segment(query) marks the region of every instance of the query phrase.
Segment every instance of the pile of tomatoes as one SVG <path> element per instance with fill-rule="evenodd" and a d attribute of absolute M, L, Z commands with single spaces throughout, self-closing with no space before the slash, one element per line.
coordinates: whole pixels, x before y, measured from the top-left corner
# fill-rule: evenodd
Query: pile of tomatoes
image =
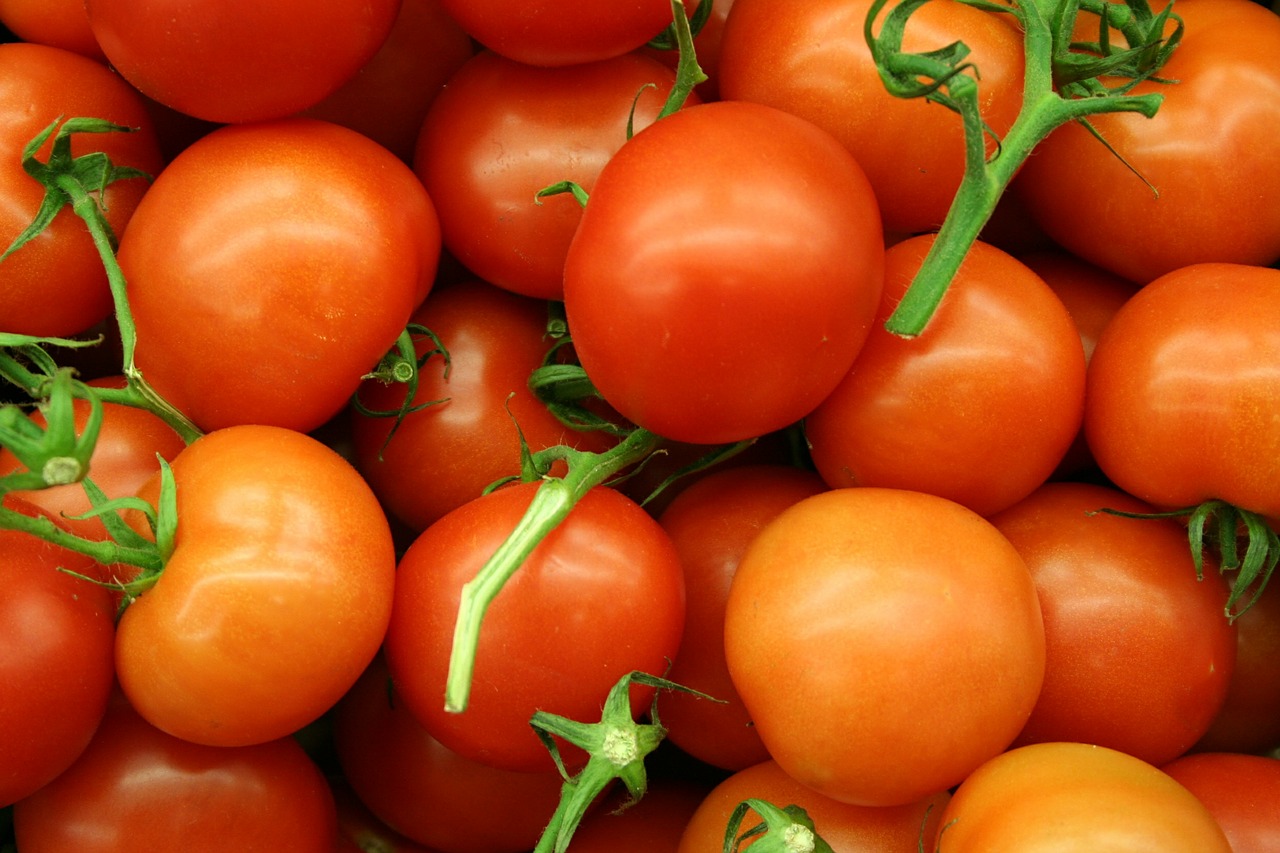
<path fill-rule="evenodd" d="M 888 7 L 882 0 L 692 2 L 693 36 L 672 0 L 571 4 L 549 0 L 0 0 L 0 242 L 29 237 L 0 260 L 0 437 L 0 848 L 25 853 L 159 850 L 486 853 L 721 850 L 764 819 L 760 851 L 1273 850 L 1280 847 L 1280 595 L 1265 588 L 1280 538 L 1280 15 L 1251 0 L 1177 0 L 1174 20 L 1143 3 L 1103 4 L 1118 40 L 1143 22 L 1182 28 L 1168 63 L 1131 90 L 1163 96 L 1155 117 L 1120 111 L 1045 130 L 918 335 L 885 328 L 943 234 L 968 165 L 961 118 L 941 99 L 890 96 L 867 46 Z M 923 53 L 964 42 L 955 58 L 979 85 L 988 159 L 1019 122 L 1046 55 L 1002 3 L 914 2 L 902 48 Z M 635 672 L 626 719 L 544 733 L 530 720 L 598 721 L 611 688 Z M 1077 41 L 1099 41 L 1098 10 L 1079 12 Z M 1022 0 L 1023 14 L 1052 17 L 1048 0 Z"/>

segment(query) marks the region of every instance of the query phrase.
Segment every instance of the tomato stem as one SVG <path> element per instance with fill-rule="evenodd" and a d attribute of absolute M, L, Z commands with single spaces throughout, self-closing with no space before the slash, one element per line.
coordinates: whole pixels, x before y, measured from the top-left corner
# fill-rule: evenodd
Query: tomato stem
<path fill-rule="evenodd" d="M 723 846 L 724 853 L 737 853 L 745 841 L 753 839 L 752 849 L 761 853 L 832 853 L 831 846 L 816 833 L 814 823 L 803 808 L 794 804 L 781 808 L 765 800 L 753 798 L 739 803 L 731 814 L 726 830 Z M 755 811 L 761 818 L 763 822 L 739 835 L 741 824 L 748 811 Z"/>

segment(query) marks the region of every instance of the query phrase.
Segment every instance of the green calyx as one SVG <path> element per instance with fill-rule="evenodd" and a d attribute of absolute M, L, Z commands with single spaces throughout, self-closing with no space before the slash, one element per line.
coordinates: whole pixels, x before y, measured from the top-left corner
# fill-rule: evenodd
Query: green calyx
<path fill-rule="evenodd" d="M 761 853 L 832 853 L 831 846 L 817 834 L 814 823 L 803 808 L 794 804 L 782 808 L 761 799 L 748 799 L 738 804 L 730 816 L 723 845 L 723 853 L 737 853 L 745 841 L 753 839 L 752 850 Z M 740 833 L 742 823 L 749 811 L 753 811 L 760 816 L 762 822 Z"/>

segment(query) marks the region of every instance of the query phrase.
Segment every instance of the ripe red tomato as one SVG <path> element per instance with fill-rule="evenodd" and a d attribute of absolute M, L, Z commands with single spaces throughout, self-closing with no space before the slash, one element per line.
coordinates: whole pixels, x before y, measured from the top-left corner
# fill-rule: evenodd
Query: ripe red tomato
<path fill-rule="evenodd" d="M 856 161 L 830 135 L 805 120 L 759 104 L 724 101 L 688 107 L 653 124 L 627 142 L 602 170 L 569 250 L 565 266 L 564 302 L 578 357 L 607 402 L 630 421 L 672 440 L 713 444 L 758 436 L 791 425 L 813 409 L 844 376 L 868 333 L 882 285 L 883 241 L 875 199 Z"/>
<path fill-rule="evenodd" d="M 943 813 L 935 845 L 924 845 L 941 853 L 987 853 L 994 850 L 1016 850 L 1020 853 L 1057 853 L 1064 850 L 1158 850 L 1164 853 L 1230 853 L 1231 847 L 1214 818 L 1190 791 L 1154 766 L 1119 751 L 1079 743 L 1044 743 L 1013 749 L 994 758 L 972 773 L 958 788 Z"/>
<path fill-rule="evenodd" d="M 1274 806 L 1280 796 L 1280 760 L 1268 756 L 1227 753 L 1200 753 L 1182 757 L 1162 767 L 1165 772 L 1195 795 L 1216 819 L 1230 843 L 1233 853 L 1263 853 L 1280 849 L 1280 814 Z"/>
<path fill-rule="evenodd" d="M 727 778 L 708 794 L 690 820 L 681 839 L 677 853 L 715 853 L 722 850 L 729 817 L 738 804 L 748 799 L 760 799 L 780 807 L 794 804 L 802 807 L 813 821 L 816 832 L 836 851 L 858 851 L 862 853 L 894 853 L 915 849 L 922 833 L 931 838 L 950 795 L 944 790 L 916 801 L 894 806 L 859 806 L 833 800 L 798 782 L 772 760 L 742 769 Z M 748 813 L 741 826 L 745 831 L 760 821 L 754 811 Z M 744 850 L 755 841 L 743 845 Z"/>
<path fill-rule="evenodd" d="M 45 190 L 22 169 L 22 148 L 57 119 L 88 115 L 138 130 L 132 133 L 80 134 L 72 139 L 71 154 L 78 156 L 93 151 L 105 151 L 115 165 L 132 167 L 154 175 L 163 165 L 153 123 L 138 93 L 101 63 L 63 49 L 37 44 L 15 43 L 0 45 L 0 158 L 0 252 L 28 227 L 39 211 Z M 67 336 L 82 332 L 105 318 L 112 311 L 112 300 L 101 259 L 82 221 L 69 209 L 62 210 L 46 230 L 0 264 L 0 315 L 6 332 L 43 336 Z M 111 184 L 102 196 L 108 224 L 120 235 L 148 186 L 144 179 L 128 179 Z M 46 143 L 37 158 L 47 161 L 51 143 Z"/>
<path fill-rule="evenodd" d="M 1143 514 L 1154 508 L 1112 488 L 1087 484 L 1051 483 L 989 520 L 1012 542 L 1029 567 L 1036 584 L 1044 617 L 1047 652 L 1045 680 L 1034 710 L 1014 744 L 1050 741 L 1077 741 L 1114 748 L 1158 765 L 1183 754 L 1204 734 L 1223 705 L 1236 658 L 1236 629 L 1222 614 L 1228 591 L 1225 580 L 1209 566 L 1203 580 L 1198 580 L 1184 528 L 1172 520 L 1127 518 L 1096 512 L 1104 507 Z"/>
<path fill-rule="evenodd" d="M 830 486 L 877 486 L 921 490 L 957 501 L 984 516 L 1001 510 L 1029 494 L 1053 473 L 1081 426 L 1086 366 L 1079 333 L 1062 303 L 1044 281 L 1010 255 L 980 242 L 973 246 L 928 327 L 917 338 L 905 339 L 887 332 L 883 325 L 914 277 L 934 237 L 926 235 L 894 244 L 886 253 L 886 282 L 875 324 L 860 354 L 835 390 L 804 420 L 814 464 Z"/>
<path fill-rule="evenodd" d="M 14 826 L 22 853 L 116 853 L 123 850 L 179 850 L 206 853 L 217 851 L 331 853 L 336 833 L 335 803 L 323 774 L 295 740 L 287 738 L 245 747 L 205 747 L 170 736 L 148 724 L 121 699 L 112 702 L 93 741 L 72 767 L 34 794 L 14 805 Z"/>
<path fill-rule="evenodd" d="M 51 46 L 71 51 L 96 60 L 105 61 L 105 57 L 92 32 L 83 0 L 0 0 L 0 22 L 24 42 Z"/>
<path fill-rule="evenodd" d="M 88 745 L 106 709 L 114 678 L 114 610 L 108 591 L 59 569 L 94 575 L 93 560 L 54 546 L 25 533 L 0 529 L 0 583 L 5 591 L 0 603 L 0 682 L 4 685 L 0 708 L 0 728 L 6 733 L 0 740 L 0 807 L 7 806 L 36 791 L 66 769 Z M 4 497 L 4 508 L 35 517 L 41 514 L 38 508 L 10 494 Z"/>
<path fill-rule="evenodd" d="M 1120 156 L 1113 154 L 1077 122 L 1055 130 L 1026 163 L 1015 183 L 1033 217 L 1052 238 L 1076 255 L 1141 284 L 1178 268 L 1204 261 L 1267 265 L 1280 258 L 1280 138 L 1273 129 L 1280 125 L 1280 70 L 1271 59 L 1280 51 L 1280 19 L 1263 5 L 1240 0 L 1194 0 L 1175 7 L 1185 24 L 1184 37 L 1158 76 L 1177 83 L 1142 82 L 1133 92 L 1160 92 L 1165 99 L 1153 119 L 1125 112 L 1093 117 L 1090 122 Z"/>
<path fill-rule="evenodd" d="M 1274 586 L 1235 620 L 1237 639 L 1236 660 L 1224 704 L 1208 730 L 1192 751 L 1261 753 L 1280 748 L 1280 668 L 1274 664 L 1280 657 L 1280 598 Z"/>
<path fill-rule="evenodd" d="M 639 802 L 633 802 L 623 786 L 616 786 L 591 813 L 585 817 L 572 836 L 571 846 L 575 853 L 675 853 L 688 823 L 710 789 L 694 779 L 677 778 L 649 779 L 649 786 Z"/>
<path fill-rule="evenodd" d="M 1236 264 L 1198 264 L 1178 269 L 1146 285 L 1120 309 L 1099 338 L 1089 368 L 1085 422 L 1086 438 L 1101 469 L 1118 487 L 1158 507 L 1179 508 L 1216 498 L 1268 517 L 1280 517 L 1280 422 L 1273 417 L 1280 395 L 1280 270 Z M 1212 305 L 1230 306 L 1228 311 L 1207 310 Z"/>
<path fill-rule="evenodd" d="M 532 771 L 554 768 L 549 753 L 528 723 L 536 709 L 586 722 L 598 721 L 604 696 L 625 675 L 635 669 L 661 676 L 677 650 L 684 620 L 685 596 L 679 557 L 664 530 L 632 500 L 603 486 L 592 489 L 526 559 L 488 609 L 480 634 L 469 706 L 459 714 L 445 711 L 445 686 L 461 589 L 506 539 L 528 507 L 539 484 L 532 482 L 502 488 L 461 506 L 423 531 L 401 558 L 396 580 L 395 603 L 384 649 L 400 698 L 431 735 L 462 756 L 505 769 Z M 646 709 L 652 690 L 632 690 L 633 709 L 638 713 Z M 561 748 L 569 765 L 585 760 L 580 750 Z"/>
<path fill-rule="evenodd" d="M 590 193 L 601 169 L 626 140 L 629 119 L 636 131 L 654 122 L 676 78 L 673 72 L 655 59 L 635 53 L 590 63 L 552 68 L 531 66 L 482 50 L 454 74 L 425 117 L 412 162 L 439 211 L 444 244 L 463 265 L 488 282 L 522 294 L 549 299 L 562 299 L 565 257 L 583 211 L 579 202 L 569 193 L 536 200 L 537 192 L 561 181 L 574 181 Z"/>
<path fill-rule="evenodd" d="M 964 171 L 965 146 L 961 119 L 956 113 L 923 99 L 904 100 L 887 92 L 863 35 L 863 24 L 872 5 L 871 0 L 822 0 L 797 5 L 780 0 L 737 0 L 724 27 L 719 65 L 722 98 L 765 103 L 807 119 L 829 131 L 851 151 L 865 171 L 879 201 L 887 231 L 908 234 L 936 230 L 948 211 Z M 972 50 L 970 58 L 979 68 L 983 118 L 997 134 L 1004 134 L 1018 115 L 1022 99 L 1023 51 L 1021 35 L 1000 16 L 953 0 L 936 0 L 919 6 L 906 29 L 903 44 L 906 51 L 935 50 L 960 39 Z"/>
<path fill-rule="evenodd" d="M 1039 693 L 1045 669 L 1045 639 L 1039 604 L 1030 574 L 1014 547 L 986 520 L 958 504 L 926 493 L 874 488 L 844 488 L 808 497 L 780 513 L 751 542 L 734 575 L 725 614 L 725 651 L 730 673 L 770 755 L 794 778 L 833 799 L 863 805 L 897 805 L 915 801 L 960 782 L 972 769 L 1007 747 L 1025 723 Z"/>
<path fill-rule="evenodd" d="M 265 423 L 309 432 L 341 411 L 363 377 L 388 351 L 431 286 L 440 252 L 438 224 L 430 199 L 410 169 L 381 146 L 351 130 L 318 120 L 300 118 L 220 128 L 197 141 L 172 161 L 152 187 L 121 240 L 119 256 L 137 326 L 137 365 L 156 390 L 206 431 L 243 423 Z"/>
<path fill-rule="evenodd" d="M 227 746 L 259 743 L 290 734 L 319 717 L 347 691 L 377 652 L 389 620 L 395 580 L 395 556 L 387 520 L 369 487 L 340 455 L 307 435 L 276 427 L 242 426 L 207 434 L 188 447 L 171 464 L 177 487 L 178 526 L 175 548 L 156 584 L 128 607 L 117 626 L 116 659 L 119 684 L 143 717 L 166 732 L 199 743 Z M 155 479 L 140 494 L 155 503 Z"/>
<path fill-rule="evenodd" d="M 684 570 L 687 602 L 685 625 L 680 649 L 666 678 L 716 698 L 716 702 L 676 691 L 661 698 L 660 716 L 669 740 L 691 756 L 722 769 L 737 770 L 761 762 L 769 757 L 730 678 L 724 654 L 724 618 L 731 581 L 745 550 L 760 529 L 785 508 L 827 488 L 815 472 L 778 465 L 751 465 L 710 472 L 680 492 L 658 518 L 678 550 Z"/>
<path fill-rule="evenodd" d="M 321 5 L 297 0 L 234 0 L 85 0 L 91 29 L 107 58 L 125 79 L 154 100 L 187 114 L 214 122 L 245 122 L 286 117 L 315 104 L 348 80 L 373 56 L 387 38 L 400 6 L 400 0 L 329 0 Z"/>

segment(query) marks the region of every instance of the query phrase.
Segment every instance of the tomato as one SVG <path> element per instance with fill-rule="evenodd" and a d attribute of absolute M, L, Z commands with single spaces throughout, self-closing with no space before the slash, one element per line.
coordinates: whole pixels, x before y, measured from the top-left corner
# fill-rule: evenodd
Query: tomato
<path fill-rule="evenodd" d="M 243 426 L 217 431 L 197 440 L 173 460 L 178 516 L 176 545 L 158 581 L 127 608 L 118 625 L 116 660 L 119 683 L 142 717 L 170 734 L 204 744 L 231 746 L 259 743 L 290 734 L 320 716 L 350 688 L 378 650 L 389 620 L 395 580 L 395 556 L 387 520 L 369 487 L 342 457 L 311 437 L 278 427 Z M 155 502 L 156 480 L 140 494 Z"/>
<path fill-rule="evenodd" d="M 1273 131 L 1280 122 L 1280 71 L 1270 59 L 1280 50 L 1280 19 L 1266 7 L 1243 0 L 1190 0 L 1175 7 L 1185 24 L 1184 37 L 1158 76 L 1177 83 L 1143 82 L 1133 93 L 1159 92 L 1164 100 L 1153 119 L 1129 112 L 1091 117 L 1090 122 L 1117 154 L 1111 152 L 1076 122 L 1061 127 L 1040 144 L 1023 169 L 1016 184 L 1034 218 L 1052 238 L 1074 254 L 1140 284 L 1181 267 L 1208 261 L 1266 265 L 1280 258 L 1280 139 Z"/>
<path fill-rule="evenodd" d="M 92 454 L 88 478 L 111 499 L 134 495 L 145 482 L 159 470 L 158 457 L 171 461 L 185 446 L 183 440 L 157 416 L 146 410 L 113 403 L 103 403 L 103 415 L 99 435 Z M 109 537 L 100 518 L 77 519 L 68 517 L 89 512 L 91 506 L 82 484 L 74 483 L 34 491 L 16 492 L 26 500 L 61 518 L 64 527 L 83 537 L 102 540 Z M 82 433 L 91 413 L 88 401 L 76 400 L 74 404 L 76 433 Z M 9 450 L 0 447 L 0 476 L 19 470 L 23 467 Z M 89 386 L 117 388 L 123 387 L 123 377 L 116 376 L 90 380 Z M 43 413 L 37 410 L 31 413 L 31 420 L 42 427 L 47 423 Z"/>
<path fill-rule="evenodd" d="M 298 0 L 275 0 L 265 3 L 243 0 L 230 4 L 222 0 L 85 0 L 91 29 L 107 58 L 124 78 L 150 97 L 184 113 L 215 122 L 244 122 L 285 117 L 315 104 L 348 80 L 375 54 L 389 35 L 401 0 L 334 0 L 318 6 Z"/>
<path fill-rule="evenodd" d="M 565 266 L 564 302 L 578 357 L 606 401 L 632 422 L 676 441 L 713 444 L 758 436 L 793 424 L 819 404 L 846 372 L 867 336 L 882 284 L 883 240 L 874 196 L 855 160 L 830 135 L 808 122 L 767 106 L 722 101 L 687 107 L 635 134 L 602 169 L 569 250 Z"/>
<path fill-rule="evenodd" d="M 918 337 L 906 339 L 887 332 L 883 325 L 914 277 L 934 237 L 926 235 L 896 243 L 886 252 L 886 282 L 875 324 L 862 351 L 834 391 L 804 420 L 815 467 L 830 486 L 879 486 L 924 491 L 954 500 L 986 516 L 1028 495 L 1053 473 L 1081 426 L 1086 365 L 1079 334 L 1061 301 L 1038 276 L 1010 255 L 980 242 L 972 247 L 928 327 Z"/>
<path fill-rule="evenodd" d="M 81 134 L 72 139 L 71 152 L 77 156 L 93 151 L 104 151 L 117 166 L 129 166 L 154 175 L 163 166 L 153 124 L 138 93 L 101 63 L 64 49 L 37 44 L 0 44 L 0 157 L 5 165 L 0 174 L 0 252 L 36 218 L 45 191 L 21 167 L 22 148 L 59 117 L 92 116 L 137 129 L 134 133 Z M 107 317 L 113 307 L 103 263 L 82 221 L 69 209 L 61 211 L 44 231 L 0 264 L 0 314 L 5 332 L 45 336 L 67 336 L 82 332 Z M 108 224 L 119 235 L 148 187 L 144 179 L 129 179 L 110 184 L 102 198 Z M 51 143 L 46 143 L 37 158 L 47 160 Z"/>
<path fill-rule="evenodd" d="M 93 575 L 93 560 L 51 545 L 22 532 L 4 530 L 0 532 L 0 583 L 6 592 L 0 599 L 0 677 L 4 687 L 0 699 L 0 724 L 6 735 L 0 739 L 0 808 L 35 792 L 72 764 L 89 743 L 104 713 L 114 680 L 114 610 L 107 591 L 61 570 Z M 41 515 L 40 509 L 10 494 L 4 498 L 4 508 L 32 516 Z"/>
<path fill-rule="evenodd" d="M 748 799 L 760 799 L 780 807 L 794 804 L 802 807 L 813 821 L 816 832 L 836 851 L 858 851 L 862 853 L 891 853 L 915 849 L 922 832 L 931 837 L 950 795 L 944 791 L 922 797 L 919 801 L 883 807 L 853 805 L 833 800 L 801 784 L 782 770 L 776 762 L 768 760 L 738 771 L 719 784 L 702 802 L 688 824 L 681 839 L 678 853 L 712 853 L 722 850 L 729 817 L 738 804 Z M 745 831 L 760 822 L 756 813 L 749 810 L 740 828 Z"/>
<path fill-rule="evenodd" d="M 732 579 L 744 551 L 765 524 L 787 507 L 826 488 L 815 472 L 783 466 L 750 465 L 710 472 L 681 492 L 657 518 L 678 549 L 684 569 L 687 601 L 683 640 L 667 678 L 716 698 L 717 702 L 677 692 L 662 696 L 660 716 L 669 740 L 697 759 L 725 769 L 738 770 L 769 758 L 730 679 L 724 655 L 724 610 Z"/>
<path fill-rule="evenodd" d="M 246 851 L 295 851 L 299 853 L 330 853 L 336 831 L 335 804 L 324 776 L 297 743 L 289 738 L 243 747 L 205 747 L 170 736 L 146 723 L 122 699 L 112 702 L 93 741 L 71 768 L 34 794 L 14 805 L 16 840 L 23 853 L 49 853 L 75 850 L 84 853 L 106 853 L 123 850 Z"/>
<path fill-rule="evenodd" d="M 573 181 L 590 192 L 603 165 L 626 141 L 629 120 L 637 131 L 653 122 L 662 108 L 676 76 L 656 59 L 633 53 L 591 63 L 552 68 L 531 66 L 482 50 L 453 75 L 425 117 L 414 155 L 414 167 L 435 202 L 440 216 L 444 244 L 459 261 L 484 280 L 521 294 L 550 299 L 562 298 L 565 256 L 583 210 L 570 193 L 537 199 L 538 191 L 562 181 Z"/>
<path fill-rule="evenodd" d="M 65 49 L 98 60 L 106 60 L 91 30 L 83 0 L 0 0 L 0 22 L 23 41 Z"/>
<path fill-rule="evenodd" d="M 1121 308 L 1099 338 L 1089 367 L 1085 425 L 1087 439 L 1099 467 L 1118 487 L 1153 505 L 1172 508 L 1193 506 L 1213 497 L 1269 517 L 1280 516 L 1280 494 L 1274 486 L 1280 477 L 1280 424 L 1272 415 L 1280 401 L 1280 270 L 1236 264 L 1198 264 L 1178 269 L 1147 284 Z M 1229 310 L 1210 310 L 1214 306 L 1230 306 Z"/>
<path fill-rule="evenodd" d="M 1192 793 L 1154 766 L 1114 749 L 1075 743 L 1043 743 L 1016 748 L 994 758 L 975 771 L 958 787 L 943 814 L 936 846 L 938 853 L 973 853 L 1015 849 L 1021 853 L 1054 853 L 1065 850 L 1159 850 L 1163 853 L 1228 853 L 1231 849 L 1216 820 Z"/>
<path fill-rule="evenodd" d="M 382 853 L 433 853 L 426 848 L 411 841 L 388 827 L 359 800 L 345 780 L 340 777 L 331 777 L 329 781 L 337 809 L 338 837 L 335 843 L 334 853 L 367 853 L 370 849 Z"/>
<path fill-rule="evenodd" d="M 1049 741 L 1078 741 L 1110 747 L 1159 765 L 1184 753 L 1204 734 L 1222 706 L 1233 671 L 1237 631 L 1222 613 L 1229 589 L 1210 565 L 1203 580 L 1198 580 L 1183 526 L 1164 519 L 1132 519 L 1096 512 L 1104 507 L 1145 514 L 1154 509 L 1112 488 L 1085 484 L 1051 483 L 989 520 L 1012 542 L 1027 563 L 1036 584 L 1044 617 L 1047 652 L 1045 680 L 1037 704 L 1015 744 Z"/>
<path fill-rule="evenodd" d="M 631 0 L 625 3 L 585 5 L 565 0 L 442 0 L 443 6 L 477 41 L 497 53 L 523 63 L 540 66 L 565 66 L 610 58 L 639 48 L 673 22 L 670 0 Z"/>
<path fill-rule="evenodd" d="M 430 106 L 446 81 L 475 52 L 471 39 L 444 10 L 440 0 L 403 0 L 393 27 L 379 51 L 349 80 L 319 103 L 303 111 L 305 115 L 334 122 L 356 130 L 382 144 L 406 162 L 410 162 L 421 124 Z"/>
<path fill-rule="evenodd" d="M 768 752 L 790 776 L 833 799 L 861 805 L 897 805 L 912 802 L 953 785 L 1011 742 L 1025 723 L 1039 693 L 1045 669 L 1045 638 L 1039 604 L 1029 571 L 1012 544 L 987 521 L 953 501 L 920 492 L 874 488 L 844 488 L 820 493 L 791 506 L 768 523 L 747 548 L 732 582 L 725 613 L 725 651 L 730 674 Z"/>
<path fill-rule="evenodd" d="M 1280 669 L 1275 664 L 1280 655 L 1280 596 L 1272 586 L 1272 591 L 1263 595 L 1247 610 L 1236 619 L 1237 637 L 1236 661 L 1223 706 L 1205 734 L 1192 751 L 1264 752 L 1280 747 Z"/>
<path fill-rule="evenodd" d="M 503 770 L 463 758 L 429 735 L 405 707 L 391 684 L 386 662 L 380 655 L 334 709 L 333 739 L 343 776 L 361 803 L 393 830 L 439 853 L 520 853 L 532 849 L 559 802 L 562 778 L 555 769 L 532 773 Z"/>
<path fill-rule="evenodd" d="M 611 687 L 635 669 L 660 676 L 677 650 L 684 620 L 685 596 L 680 560 L 668 536 L 637 503 L 605 487 L 593 488 L 529 555 L 489 607 L 480 633 L 469 706 L 461 713 L 444 710 L 446 678 L 462 588 L 506 539 L 526 511 L 539 484 L 535 481 L 501 488 L 456 509 L 423 531 L 401 558 L 396 581 L 395 602 L 384 648 L 395 685 L 405 705 L 434 738 L 465 757 L 508 770 L 550 770 L 555 764 L 528 722 L 536 709 L 585 722 L 598 722 L 602 704 Z M 633 711 L 644 711 L 653 690 L 633 690 Z M 569 765 L 585 760 L 580 750 L 561 747 Z"/>
<path fill-rule="evenodd" d="M 1262 853 L 1280 848 L 1280 819 L 1274 806 L 1280 791 L 1280 760 L 1271 757 L 1226 753 L 1202 753 L 1182 757 L 1162 767 L 1165 772 L 1193 793 L 1213 815 L 1229 840 L 1233 853 Z"/>
<path fill-rule="evenodd" d="M 640 801 L 633 801 L 623 786 L 616 786 L 601 804 L 585 817 L 572 836 L 571 847 L 577 853 L 676 853 L 686 826 L 708 792 L 708 787 L 695 780 L 677 778 L 650 780 L 649 786 Z"/>
<path fill-rule="evenodd" d="M 457 507 L 477 497 L 497 480 L 521 473 L 521 434 L 532 451 L 563 443 L 585 450 L 603 450 L 611 441 L 601 433 L 578 433 L 562 425 L 528 389 L 529 374 L 541 365 L 550 343 L 545 339 L 547 304 L 472 279 L 435 289 L 411 319 L 433 331 L 450 354 L 447 369 L 442 357 L 433 357 L 422 367 L 415 404 L 438 401 L 405 417 L 388 443 L 395 418 L 352 415 L 355 463 L 390 513 L 417 532 Z M 380 411 L 397 411 L 406 394 L 404 387 L 370 380 L 361 385 L 359 401 L 365 406 Z M 425 336 L 416 346 L 420 357 L 435 345 Z"/>
<path fill-rule="evenodd" d="M 887 231 L 909 233 L 936 230 L 948 211 L 964 171 L 965 146 L 961 119 L 956 113 L 922 98 L 907 100 L 892 96 L 885 88 L 862 33 L 872 0 L 824 0 L 797 5 L 777 0 L 736 0 L 722 35 L 719 69 L 722 98 L 763 103 L 802 116 L 829 131 L 851 151 L 866 172 L 880 204 Z M 984 120 L 1000 135 L 1009 129 L 1021 108 L 1023 64 L 1021 35 L 1000 16 L 953 0 L 923 3 L 911 17 L 903 39 L 904 51 L 937 50 L 959 39 L 972 49 L 970 59 L 980 70 L 979 89 Z"/>
<path fill-rule="evenodd" d="M 154 184 L 122 238 L 119 253 L 137 326 L 137 364 L 151 385 L 206 431 L 243 423 L 265 423 L 309 432 L 341 411 L 361 380 L 390 348 L 431 286 L 440 251 L 438 224 L 431 201 L 409 168 L 386 150 L 352 130 L 317 120 L 301 118 L 221 128 L 198 140 L 173 160 Z"/>

